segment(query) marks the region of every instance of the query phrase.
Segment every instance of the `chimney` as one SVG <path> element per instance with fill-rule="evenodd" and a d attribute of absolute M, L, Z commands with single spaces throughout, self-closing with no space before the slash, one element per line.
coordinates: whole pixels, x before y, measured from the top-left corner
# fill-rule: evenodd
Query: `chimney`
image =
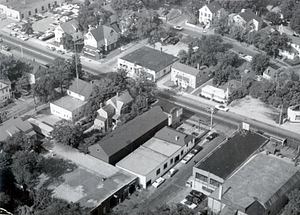
<path fill-rule="evenodd" d="M 101 101 L 100 106 L 101 109 L 103 105 Z"/>
<path fill-rule="evenodd" d="M 178 141 L 179 140 L 179 136 L 175 136 L 175 140 Z"/>
<path fill-rule="evenodd" d="M 219 191 L 218 198 L 220 201 L 222 197 L 223 188 L 221 184 L 219 187 Z"/>
<path fill-rule="evenodd" d="M 160 49 L 161 53 L 162 51 L 162 46 Z"/>
<path fill-rule="evenodd" d="M 117 91 L 116 96 L 119 97 L 119 92 L 118 93 Z"/>
<path fill-rule="evenodd" d="M 245 9 L 242 9 L 241 12 L 244 13 L 245 11 Z"/>

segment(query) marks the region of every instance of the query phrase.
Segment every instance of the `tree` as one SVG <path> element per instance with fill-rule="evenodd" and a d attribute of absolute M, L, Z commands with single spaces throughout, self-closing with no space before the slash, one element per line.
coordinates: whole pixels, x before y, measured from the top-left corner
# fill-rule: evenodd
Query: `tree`
<path fill-rule="evenodd" d="M 272 25 L 279 25 L 281 22 L 280 14 L 272 11 L 270 11 L 266 13 L 265 19 L 270 22 L 271 22 Z"/>
<path fill-rule="evenodd" d="M 224 11 L 223 10 L 218 18 L 216 18 L 216 19 L 213 23 L 213 25 L 215 29 L 216 33 L 218 33 L 222 35 L 223 35 L 229 32 L 229 26 L 228 13 Z"/>
<path fill-rule="evenodd" d="M 288 200 L 288 202 L 286 206 L 284 207 L 282 215 L 296 215 L 300 213 L 300 190 L 298 189 L 294 189 L 289 193 L 287 194 Z"/>
<path fill-rule="evenodd" d="M 36 153 L 32 151 L 31 152 L 25 151 L 18 151 L 13 155 L 12 160 L 13 158 L 12 165 L 12 171 L 15 177 L 17 183 L 23 186 L 23 191 L 27 190 L 27 188 L 31 189 L 35 187 L 39 181 L 40 169 L 40 163 L 42 159 L 43 158 Z"/>
<path fill-rule="evenodd" d="M 83 136 L 83 131 L 80 125 L 76 124 L 76 126 L 73 122 L 65 120 L 61 120 L 55 124 L 52 133 L 51 131 L 51 136 L 58 141 L 58 142 L 63 144 L 72 146 L 74 148 L 78 148 L 78 147 L 83 139 L 82 134 Z"/>
<path fill-rule="evenodd" d="M 22 25 L 22 31 L 24 31 L 26 35 L 27 33 L 28 37 L 31 33 L 32 35 L 34 31 L 33 32 L 32 24 L 30 20 L 26 20 L 28 21 Z"/>
<path fill-rule="evenodd" d="M 290 22 L 290 27 L 298 34 L 300 34 L 300 24 L 299 26 L 300 20 L 300 8 L 299 10 L 294 12 Z"/>
<path fill-rule="evenodd" d="M 48 76 L 41 76 L 36 82 L 33 86 L 33 96 L 37 96 L 41 102 L 48 102 L 53 100 L 57 97 L 56 94 L 55 87 L 55 83 L 53 79 L 51 77 L 47 75 Z"/>
<path fill-rule="evenodd" d="M 61 44 L 62 44 L 64 49 L 72 51 L 74 50 L 74 43 L 75 45 L 73 38 L 70 34 L 63 34 L 62 38 L 61 39 Z"/>
<path fill-rule="evenodd" d="M 253 58 L 251 62 L 251 68 L 257 73 L 255 74 L 262 75 L 263 71 L 265 71 L 265 69 L 269 66 L 269 62 L 270 58 L 268 56 L 261 54 L 256 54 Z"/>

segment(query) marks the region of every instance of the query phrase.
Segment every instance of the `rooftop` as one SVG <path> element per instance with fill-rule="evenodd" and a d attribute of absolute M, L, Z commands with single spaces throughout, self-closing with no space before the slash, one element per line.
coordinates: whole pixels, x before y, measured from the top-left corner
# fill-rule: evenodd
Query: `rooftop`
<path fill-rule="evenodd" d="M 252 21 L 250 20 L 254 19 L 258 21 L 261 21 L 261 18 L 256 15 L 251 9 L 242 9 L 242 11 L 238 14 L 247 22 Z"/>
<path fill-rule="evenodd" d="M 181 148 L 181 146 L 165 141 L 154 137 L 152 138 L 143 144 L 143 146 L 148 148 L 149 149 L 158 153 L 164 155 L 168 157 L 171 156 Z"/>
<path fill-rule="evenodd" d="M 291 189 L 300 180 L 300 168 L 295 166 L 292 162 L 273 155 L 267 155 L 263 152 L 254 156 L 239 170 L 226 181 L 223 185 L 223 193 L 222 197 L 229 205 L 245 209 L 245 210 L 256 201 L 262 205 L 266 209 L 277 201 L 286 191 Z M 283 192 L 277 192 L 281 190 Z M 216 193 L 211 194 L 215 195 Z"/>
<path fill-rule="evenodd" d="M 11 135 L 12 135 L 20 131 L 27 132 L 33 129 L 32 125 L 27 121 L 24 121 L 19 117 L 15 118 L 12 118 L 8 120 L 1 124 L 0 125 L 0 141 L 3 141 Z"/>
<path fill-rule="evenodd" d="M 71 35 L 76 34 L 77 34 L 83 30 L 83 28 L 81 27 L 76 19 L 72 19 L 72 20 L 65 22 L 59 25 L 63 29 L 64 33 Z"/>
<path fill-rule="evenodd" d="M 70 96 L 65 96 L 51 103 L 65 109 L 69 111 L 73 111 L 80 107 L 81 107 L 87 103 L 87 101 L 83 101 L 72 97 Z"/>
<path fill-rule="evenodd" d="M 45 1 L 43 0 L 20 0 L 22 1 L 16 0 L 12 0 L 8 1 L 1 1 L 1 4 L 18 11 L 22 11 L 22 10 L 35 8 L 41 4 L 39 3 Z"/>
<path fill-rule="evenodd" d="M 216 1 L 212 1 L 214 2 L 209 3 L 207 6 L 212 13 L 214 13 L 221 9 L 222 8 L 220 4 Z"/>
<path fill-rule="evenodd" d="M 183 146 L 185 145 L 193 139 L 193 136 L 188 135 L 180 132 L 172 128 L 165 126 L 165 127 L 156 133 L 155 136 L 157 138 L 174 144 L 179 146 Z"/>
<path fill-rule="evenodd" d="M 195 76 L 197 76 L 200 72 L 199 70 L 193 67 L 189 66 L 185 64 L 183 64 L 177 61 L 177 62 L 174 63 L 172 67 L 174 69 L 176 69 L 185 73 Z"/>
<path fill-rule="evenodd" d="M 181 109 L 183 108 L 176 105 L 175 104 L 163 99 L 159 99 L 158 102 L 154 103 L 153 106 L 157 106 L 161 107 L 164 112 L 166 113 L 170 113 L 174 110 L 177 109 Z"/>
<path fill-rule="evenodd" d="M 245 162 L 248 157 L 267 141 L 267 138 L 256 133 L 252 132 L 248 132 L 244 135 L 237 132 L 236 134 L 223 144 L 217 149 L 208 157 L 200 162 L 196 168 L 198 168 L 209 172 L 221 178 L 225 179 L 233 173 L 235 169 L 239 167 L 243 162 Z"/>
<path fill-rule="evenodd" d="M 145 46 L 133 52 L 121 58 L 122 59 L 129 62 L 134 63 L 144 68 L 145 68 L 158 72 L 162 70 L 173 63 L 179 59 L 174 56 L 146 46 Z"/>
<path fill-rule="evenodd" d="M 69 90 L 73 92 L 83 96 L 87 98 L 91 95 L 93 89 L 93 85 L 87 82 L 77 78 L 75 78 L 72 82 L 69 88 Z"/>

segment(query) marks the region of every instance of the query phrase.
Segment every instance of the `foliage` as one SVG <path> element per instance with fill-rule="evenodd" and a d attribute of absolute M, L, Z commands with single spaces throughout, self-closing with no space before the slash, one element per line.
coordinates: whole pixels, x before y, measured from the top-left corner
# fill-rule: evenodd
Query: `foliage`
<path fill-rule="evenodd" d="M 300 192 L 299 188 L 292 190 L 291 192 L 287 194 L 288 199 L 288 203 L 287 203 L 282 212 L 283 215 L 296 215 L 300 213 Z"/>
<path fill-rule="evenodd" d="M 46 76 L 41 76 L 35 83 L 33 86 L 33 96 L 37 96 L 41 102 L 48 102 L 54 100 L 56 97 L 55 84 L 53 79 L 49 76 L 48 76 L 44 75 Z"/>
<path fill-rule="evenodd" d="M 142 212 L 139 212 L 138 215 L 195 215 L 199 213 L 194 210 L 188 208 L 188 207 L 181 204 L 175 204 L 170 206 L 166 204 L 162 204 L 164 205 L 159 206 L 153 210 L 146 210 Z"/>
<path fill-rule="evenodd" d="M 33 32 L 32 22 L 28 20 L 27 21 L 27 22 L 22 25 L 22 29 L 21 30 L 25 32 L 26 35 L 27 33 L 28 37 L 30 33 L 31 35 Z"/>
<path fill-rule="evenodd" d="M 68 59 L 67 61 L 69 64 L 72 76 L 75 77 L 77 77 L 77 72 L 78 74 L 78 78 L 82 79 L 84 75 L 84 70 L 82 68 L 81 60 L 79 55 L 77 54 L 78 55 L 73 54 L 71 59 Z"/>
<path fill-rule="evenodd" d="M 294 11 L 290 22 L 290 27 L 298 34 L 300 34 L 300 25 L 299 27 L 300 19 L 300 8 L 298 11 Z"/>
<path fill-rule="evenodd" d="M 229 24 L 228 13 L 224 11 L 222 11 L 219 17 L 214 20 L 213 24 L 214 30 L 215 28 L 216 33 L 218 33 L 222 35 L 223 35 L 229 32 L 229 28 L 230 28 Z"/>
<path fill-rule="evenodd" d="M 270 11 L 266 13 L 265 19 L 270 22 L 271 22 L 272 25 L 279 25 L 281 22 L 280 14 L 272 11 Z"/>
<path fill-rule="evenodd" d="M 51 133 L 52 137 L 55 139 L 60 143 L 67 145 L 69 145 L 75 148 L 78 148 L 82 140 L 83 131 L 81 126 L 73 123 L 73 122 L 65 120 L 61 120 L 55 124 L 52 132 Z"/>
<path fill-rule="evenodd" d="M 134 0 L 112 0 L 111 3 L 112 8 L 118 12 L 116 13 L 120 14 L 121 11 L 127 10 L 138 11 L 140 9 L 144 8 L 145 6 L 143 2 L 144 1 L 138 1 L 138 2 Z"/>
<path fill-rule="evenodd" d="M 72 51 L 74 50 L 74 44 L 73 37 L 69 34 L 64 34 L 61 39 L 61 44 L 62 44 L 64 49 Z"/>
<path fill-rule="evenodd" d="M 268 56 L 261 54 L 257 54 L 255 55 L 254 55 L 252 60 L 251 62 L 251 66 L 252 70 L 254 70 L 258 75 L 262 75 L 263 71 L 265 71 L 265 69 L 269 66 L 269 62 L 270 58 Z"/>

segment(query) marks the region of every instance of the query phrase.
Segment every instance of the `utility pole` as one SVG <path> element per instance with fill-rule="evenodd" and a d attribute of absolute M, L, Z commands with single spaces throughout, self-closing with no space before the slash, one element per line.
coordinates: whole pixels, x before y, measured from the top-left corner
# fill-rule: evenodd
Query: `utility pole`
<path fill-rule="evenodd" d="M 24 57 L 23 50 L 23 48 L 21 44 L 18 45 L 21 47 L 21 53 L 22 59 Z"/>
<path fill-rule="evenodd" d="M 212 130 L 213 126 L 213 113 L 214 109 L 213 108 L 209 109 L 211 110 L 211 117 L 210 130 Z"/>

